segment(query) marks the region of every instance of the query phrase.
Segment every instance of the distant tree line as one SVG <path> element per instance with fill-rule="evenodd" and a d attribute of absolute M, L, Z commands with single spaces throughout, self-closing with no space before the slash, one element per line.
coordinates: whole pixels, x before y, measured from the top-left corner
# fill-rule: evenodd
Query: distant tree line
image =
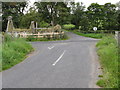
<path fill-rule="evenodd" d="M 29 28 L 31 21 L 33 21 L 37 22 L 39 27 L 49 27 L 49 26 L 58 24 L 62 26 L 66 25 L 67 24 L 71 24 L 75 25 L 75 29 L 79 29 L 84 31 L 88 31 L 92 30 L 93 27 L 98 27 L 98 30 L 120 30 L 120 2 L 119 2 L 116 4 L 107 3 L 103 5 L 99 5 L 98 3 L 93 3 L 86 9 L 82 2 L 78 2 L 80 3 L 70 2 L 35 2 L 33 7 L 30 7 L 30 8 L 27 12 L 25 11 L 28 6 L 28 2 L 8 2 L 4 2 L 2 5 L 3 12 L 2 23 L 2 30 L 4 31 L 6 30 L 7 22 L 7 17 L 9 16 L 13 16 L 13 22 L 15 27 L 18 28 Z"/>

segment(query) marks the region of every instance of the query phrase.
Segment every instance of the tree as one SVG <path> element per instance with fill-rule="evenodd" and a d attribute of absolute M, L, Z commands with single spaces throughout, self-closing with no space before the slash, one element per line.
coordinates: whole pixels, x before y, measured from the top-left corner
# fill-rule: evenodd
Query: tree
<path fill-rule="evenodd" d="M 67 3 L 59 2 L 56 7 L 57 14 L 56 21 L 57 19 L 56 23 L 61 25 L 66 24 L 67 24 L 71 23 L 70 14 L 70 9 L 71 8 L 67 7 Z"/>
<path fill-rule="evenodd" d="M 92 3 L 88 8 L 87 12 L 88 14 L 89 21 L 91 25 L 91 27 L 95 27 L 94 26 L 98 27 L 98 29 L 102 30 L 100 29 L 112 30 L 117 29 L 117 24 L 118 26 L 116 19 L 117 18 L 116 15 L 116 6 L 115 5 L 110 3 L 106 3 L 105 5 L 100 5 L 96 3 Z"/>
<path fill-rule="evenodd" d="M 76 27 L 76 28 L 80 28 L 78 27 L 80 26 L 84 27 L 84 24 L 83 24 L 86 19 L 87 21 L 87 17 L 85 15 L 85 10 L 84 12 L 85 8 L 86 7 L 82 4 L 84 3 L 79 3 L 78 1 L 78 3 L 72 2 L 71 5 L 71 12 L 72 18 L 71 23 L 77 26 Z"/>
<path fill-rule="evenodd" d="M 29 28 L 30 26 L 31 21 L 34 21 L 38 23 L 42 21 L 42 19 L 40 15 L 38 13 L 34 7 L 31 7 L 26 14 L 21 17 L 20 26 L 20 28 Z"/>
<path fill-rule="evenodd" d="M 87 9 L 87 15 L 89 19 L 90 25 L 91 25 L 90 28 L 91 26 L 90 30 L 91 29 L 94 27 L 98 27 L 98 29 L 103 29 L 104 13 L 104 12 L 103 8 L 104 10 L 103 5 L 100 5 L 96 3 L 92 3 Z"/>
<path fill-rule="evenodd" d="M 120 1 L 116 3 L 116 7 L 117 7 L 119 11 L 120 9 Z"/>
<path fill-rule="evenodd" d="M 116 2 L 116 7 L 118 8 L 117 13 L 118 17 L 117 15 L 118 27 L 119 31 L 120 29 L 120 0 L 117 4 Z"/>
<path fill-rule="evenodd" d="M 63 24 L 64 21 L 64 23 L 69 20 L 66 20 L 69 18 L 67 18 L 69 14 L 69 8 L 67 7 L 67 3 L 61 2 L 35 2 L 35 6 L 37 7 L 38 12 L 44 21 L 48 23 L 51 23 L 52 20 L 53 24 L 54 25 L 59 24 Z"/>
<path fill-rule="evenodd" d="M 25 1 L 26 2 L 3 2 L 2 5 L 2 30 L 5 31 L 6 29 L 7 23 L 8 19 L 7 21 L 8 16 L 12 16 L 13 18 L 13 22 L 15 27 L 18 28 L 19 27 L 20 17 L 24 15 L 24 11 L 25 9 L 28 5 L 29 4 Z"/>
<path fill-rule="evenodd" d="M 117 23 L 118 25 L 117 21 L 117 17 L 116 6 L 115 5 L 110 3 L 106 3 L 104 6 L 105 18 L 105 23 L 104 24 L 106 29 L 109 30 L 113 30 L 117 28 Z"/>

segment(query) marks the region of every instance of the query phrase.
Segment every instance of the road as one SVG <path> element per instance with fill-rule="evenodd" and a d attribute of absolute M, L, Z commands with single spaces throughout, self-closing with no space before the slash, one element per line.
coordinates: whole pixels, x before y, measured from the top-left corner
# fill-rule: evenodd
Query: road
<path fill-rule="evenodd" d="M 8 70 L 2 72 L 2 87 L 5 88 L 96 88 L 96 82 L 98 78 L 99 72 L 99 66 L 98 57 L 97 57 L 95 45 L 98 40 L 96 39 L 79 36 L 69 32 L 68 34 L 71 38 L 69 40 L 61 41 L 38 42 L 31 42 L 32 46 L 35 48 L 35 51 L 27 57 L 24 61 Z"/>

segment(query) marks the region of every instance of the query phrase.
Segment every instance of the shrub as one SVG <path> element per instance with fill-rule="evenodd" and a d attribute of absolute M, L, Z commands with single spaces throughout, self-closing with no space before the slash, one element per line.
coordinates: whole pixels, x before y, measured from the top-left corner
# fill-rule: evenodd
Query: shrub
<path fill-rule="evenodd" d="M 75 25 L 71 24 L 67 24 L 63 25 L 63 28 L 67 30 L 73 30 L 75 27 Z"/>
<path fill-rule="evenodd" d="M 39 26 L 42 27 L 48 27 L 49 25 L 47 22 L 43 21 L 41 22 L 40 22 Z"/>

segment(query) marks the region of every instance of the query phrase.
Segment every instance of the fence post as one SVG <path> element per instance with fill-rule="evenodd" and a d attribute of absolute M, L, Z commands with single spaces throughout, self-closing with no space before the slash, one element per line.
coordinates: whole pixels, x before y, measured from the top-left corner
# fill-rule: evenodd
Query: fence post
<path fill-rule="evenodd" d="M 115 38 L 117 41 L 119 48 L 120 46 L 120 31 L 115 31 Z"/>

